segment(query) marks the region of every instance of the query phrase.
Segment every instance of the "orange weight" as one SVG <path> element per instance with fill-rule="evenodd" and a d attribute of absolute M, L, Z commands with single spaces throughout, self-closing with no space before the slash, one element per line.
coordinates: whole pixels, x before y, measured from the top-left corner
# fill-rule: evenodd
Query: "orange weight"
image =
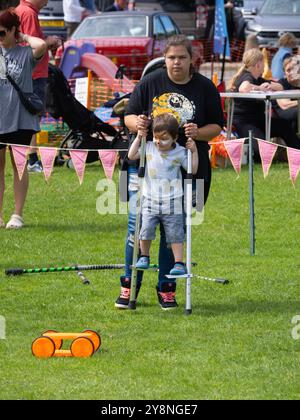
<path fill-rule="evenodd" d="M 95 331 L 91 330 L 86 330 L 82 332 L 85 333 L 90 333 L 93 335 L 89 337 L 92 342 L 93 342 L 94 346 L 95 352 L 100 348 L 101 344 L 101 338 L 99 334 Z"/>
<path fill-rule="evenodd" d="M 55 352 L 55 344 L 53 340 L 51 338 L 47 337 L 40 337 L 36 339 L 35 339 L 32 344 L 32 352 L 34 356 L 41 358 L 49 358 L 53 356 Z"/>
<path fill-rule="evenodd" d="M 55 348 L 56 350 L 60 350 L 62 348 L 63 340 L 58 338 L 50 337 L 54 342 L 55 344 Z M 48 333 L 57 333 L 57 331 L 53 330 L 49 330 L 45 331 L 42 335 L 43 336 L 47 336 Z"/>
<path fill-rule="evenodd" d="M 70 347 L 71 352 L 74 357 L 81 357 L 83 358 L 92 356 L 94 352 L 94 345 L 91 339 L 90 339 L 86 337 L 77 337 L 72 343 Z"/>

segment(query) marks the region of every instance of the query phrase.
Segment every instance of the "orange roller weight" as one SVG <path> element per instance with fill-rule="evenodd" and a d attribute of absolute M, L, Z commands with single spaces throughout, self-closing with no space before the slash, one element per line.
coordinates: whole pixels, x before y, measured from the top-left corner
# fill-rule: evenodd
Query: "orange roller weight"
<path fill-rule="evenodd" d="M 93 342 L 94 346 L 95 352 L 100 348 L 101 344 L 101 338 L 99 334 L 95 331 L 91 330 L 86 330 L 82 332 L 85 333 L 90 333 L 91 335 L 92 336 L 88 337 Z"/>
<path fill-rule="evenodd" d="M 59 338 L 51 337 L 50 338 L 54 341 L 55 345 L 55 348 L 56 350 L 60 350 L 62 348 L 63 340 Z M 57 333 L 57 331 L 53 330 L 49 330 L 45 331 L 42 335 L 43 336 L 47 336 L 48 333 Z"/>
<path fill-rule="evenodd" d="M 32 344 L 32 352 L 34 356 L 41 358 L 49 358 L 53 356 L 55 352 L 55 344 L 53 340 L 51 338 L 47 337 L 40 337 L 36 339 L 35 339 L 33 343 Z"/>
<path fill-rule="evenodd" d="M 72 343 L 70 348 L 71 352 L 74 357 L 80 357 L 84 358 L 92 356 L 95 350 L 94 345 L 91 339 L 86 337 L 77 337 Z"/>

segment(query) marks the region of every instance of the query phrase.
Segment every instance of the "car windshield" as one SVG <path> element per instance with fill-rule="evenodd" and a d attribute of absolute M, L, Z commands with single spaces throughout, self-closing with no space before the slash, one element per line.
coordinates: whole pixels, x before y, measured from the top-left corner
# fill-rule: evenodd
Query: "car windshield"
<path fill-rule="evenodd" d="M 112 37 L 144 37 L 148 36 L 147 29 L 147 16 L 102 16 L 97 16 L 99 17 L 85 19 L 76 31 L 72 37 L 72 39 L 92 38 L 103 37 L 111 38 Z"/>
<path fill-rule="evenodd" d="M 260 14 L 267 15 L 288 15 L 295 16 L 300 15 L 300 0 L 290 0 L 286 1 L 280 0 L 266 0 L 261 9 Z"/>

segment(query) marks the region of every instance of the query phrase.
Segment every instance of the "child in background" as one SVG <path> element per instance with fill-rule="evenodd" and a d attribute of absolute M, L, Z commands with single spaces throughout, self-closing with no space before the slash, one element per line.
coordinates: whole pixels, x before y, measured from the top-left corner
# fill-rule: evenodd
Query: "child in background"
<path fill-rule="evenodd" d="M 155 233 L 156 227 L 161 221 L 165 231 L 167 243 L 170 242 L 175 261 L 175 265 L 169 274 L 174 276 L 187 274 L 183 259 L 184 223 L 184 213 L 182 209 L 182 199 L 183 195 L 181 167 L 187 170 L 187 149 L 190 149 L 192 153 L 192 173 L 196 174 L 198 166 L 198 153 L 195 142 L 189 138 L 186 144 L 186 149 L 176 143 L 178 135 L 179 127 L 177 119 L 170 113 L 164 113 L 154 118 L 153 123 L 153 142 L 146 143 L 146 167 L 145 180 L 142 192 L 142 222 L 140 234 L 140 240 L 141 256 L 138 261 L 136 267 L 140 269 L 145 269 L 149 268 L 150 262 L 150 251 L 151 241 L 155 239 Z M 131 145 L 128 155 L 129 159 L 136 160 L 140 158 L 140 149 L 141 140 L 147 133 L 138 131 L 137 137 Z"/>

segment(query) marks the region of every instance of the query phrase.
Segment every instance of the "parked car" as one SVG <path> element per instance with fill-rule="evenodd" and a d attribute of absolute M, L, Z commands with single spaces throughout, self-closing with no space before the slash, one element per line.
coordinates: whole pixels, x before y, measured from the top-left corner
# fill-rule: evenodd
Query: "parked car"
<path fill-rule="evenodd" d="M 123 65 L 126 69 L 125 75 L 132 79 L 139 79 L 146 64 L 154 58 L 162 56 L 168 38 L 173 35 L 179 34 L 180 30 L 173 20 L 168 14 L 163 12 L 129 11 L 124 12 L 103 13 L 99 15 L 86 18 L 79 26 L 72 36 L 70 40 L 65 43 L 65 49 L 69 46 L 75 46 L 79 47 L 84 43 L 92 43 L 95 47 L 97 53 L 104 55 L 109 58 L 118 66 Z M 199 67 L 201 56 L 201 49 L 200 44 L 195 47 L 195 65 Z M 59 48 L 55 58 L 59 60 L 62 55 L 62 48 Z"/>
<path fill-rule="evenodd" d="M 256 34 L 260 45 L 271 47 L 276 46 L 279 38 L 285 32 L 291 32 L 300 40 L 300 0 L 291 0 L 287 1 L 279 0 L 265 0 L 265 1 L 252 21 L 248 22 L 247 26 L 245 31 L 246 35 Z"/>
<path fill-rule="evenodd" d="M 234 3 L 234 7 L 233 16 L 235 28 L 236 37 L 241 40 L 245 40 L 245 30 L 248 23 L 249 22 L 254 19 L 265 0 L 236 0 L 232 3 Z"/>
<path fill-rule="evenodd" d="M 63 11 L 62 0 L 48 0 L 47 5 L 40 10 L 39 15 L 39 22 L 45 36 L 56 35 L 61 37 L 64 41 L 67 37 L 67 30 L 65 26 L 64 19 L 64 15 Z"/>

